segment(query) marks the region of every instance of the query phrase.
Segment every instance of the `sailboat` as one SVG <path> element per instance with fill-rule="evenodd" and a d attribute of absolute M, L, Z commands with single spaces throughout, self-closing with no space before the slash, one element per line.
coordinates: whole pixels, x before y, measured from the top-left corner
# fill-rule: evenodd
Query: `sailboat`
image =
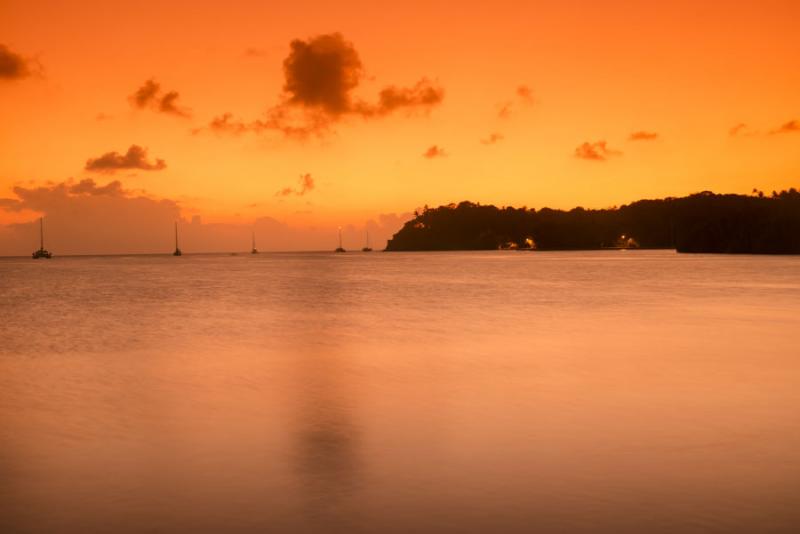
<path fill-rule="evenodd" d="M 252 236 L 252 247 L 251 254 L 258 254 L 258 251 L 256 247 L 255 240 L 255 234 L 253 231 Z"/>
<path fill-rule="evenodd" d="M 178 242 L 178 229 L 177 222 L 175 222 L 175 251 L 173 252 L 173 256 L 182 256 L 182 253 L 179 247 Z"/>
<path fill-rule="evenodd" d="M 369 237 L 369 233 L 367 229 L 366 232 L 366 241 L 365 246 L 362 248 L 362 252 L 370 252 L 373 250 L 370 246 Z"/>
<path fill-rule="evenodd" d="M 346 252 L 342 245 L 342 236 L 341 227 L 339 227 L 338 231 L 339 245 L 335 250 L 336 253 L 342 253 Z"/>
<path fill-rule="evenodd" d="M 43 228 L 43 217 L 40 217 L 40 249 L 32 253 L 32 259 L 46 258 L 48 259 L 52 257 L 52 254 L 48 251 L 44 249 Z"/>

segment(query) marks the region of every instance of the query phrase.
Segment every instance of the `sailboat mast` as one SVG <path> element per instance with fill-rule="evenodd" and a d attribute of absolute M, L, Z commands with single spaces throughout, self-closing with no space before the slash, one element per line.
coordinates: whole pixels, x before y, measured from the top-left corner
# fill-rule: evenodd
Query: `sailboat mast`
<path fill-rule="evenodd" d="M 369 247 L 369 232 L 367 228 L 366 233 L 366 247 Z"/>
<path fill-rule="evenodd" d="M 340 226 L 338 230 L 339 244 L 339 248 L 343 248 L 342 245 L 342 235 L 341 228 Z"/>
<path fill-rule="evenodd" d="M 255 234 L 253 230 L 252 235 L 252 248 L 254 251 L 256 247 L 255 242 Z"/>
<path fill-rule="evenodd" d="M 175 246 L 177 250 L 178 248 L 178 233 L 177 222 L 175 222 Z"/>
<path fill-rule="evenodd" d="M 43 241 L 43 217 L 40 217 L 40 249 L 43 250 L 44 250 Z"/>

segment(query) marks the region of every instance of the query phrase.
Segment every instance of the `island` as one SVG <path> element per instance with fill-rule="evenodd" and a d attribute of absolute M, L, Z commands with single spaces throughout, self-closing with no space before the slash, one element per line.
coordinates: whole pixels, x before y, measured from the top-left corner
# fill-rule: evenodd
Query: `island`
<path fill-rule="evenodd" d="M 577 207 L 568 211 L 545 208 L 537 210 L 524 207 L 498 207 L 465 201 L 433 208 L 417 210 L 413 219 L 407 222 L 387 243 L 386 251 L 433 251 L 509 249 L 514 250 L 588 250 L 610 248 L 643 249 L 675 249 L 680 253 L 800 254 L 800 192 L 792 188 L 769 195 L 754 190 L 752 195 L 718 194 L 706 191 L 689 196 L 637 201 L 623 206 L 604 209 L 586 209 Z"/>

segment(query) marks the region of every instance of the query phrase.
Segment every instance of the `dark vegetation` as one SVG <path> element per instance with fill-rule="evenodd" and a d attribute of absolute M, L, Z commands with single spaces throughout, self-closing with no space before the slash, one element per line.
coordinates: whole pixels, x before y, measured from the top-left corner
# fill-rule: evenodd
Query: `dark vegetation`
<path fill-rule="evenodd" d="M 770 196 L 754 190 L 752 195 L 718 195 L 707 191 L 686 197 L 639 201 L 617 208 L 594 210 L 575 208 L 569 211 L 504 207 L 463 202 L 415 212 L 415 218 L 407 223 L 387 244 L 388 251 L 453 250 L 485 250 L 501 248 L 535 248 L 541 250 L 563 250 L 598 249 L 607 247 L 644 248 L 673 248 L 681 252 L 743 253 L 764 254 L 800 254 L 800 193 L 793 188 Z"/>

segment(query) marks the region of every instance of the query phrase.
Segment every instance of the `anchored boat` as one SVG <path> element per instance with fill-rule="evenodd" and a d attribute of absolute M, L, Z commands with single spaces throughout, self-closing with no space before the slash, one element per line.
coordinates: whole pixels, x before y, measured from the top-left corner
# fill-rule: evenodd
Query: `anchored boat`
<path fill-rule="evenodd" d="M 342 236 L 341 227 L 339 227 L 338 231 L 339 245 L 335 250 L 336 253 L 344 253 L 347 251 L 343 248 L 342 243 Z"/>
<path fill-rule="evenodd" d="M 40 217 L 40 249 L 32 253 L 32 258 L 35 259 L 44 258 L 48 259 L 52 257 L 52 254 L 44 248 L 43 227 L 43 217 Z"/>
<path fill-rule="evenodd" d="M 173 256 L 182 256 L 182 253 L 179 247 L 178 238 L 178 229 L 177 222 L 175 222 L 175 251 L 173 252 Z"/>
<path fill-rule="evenodd" d="M 373 249 L 370 247 L 369 234 L 368 230 L 366 230 L 366 238 L 365 245 L 362 249 L 363 252 L 371 252 Z"/>

